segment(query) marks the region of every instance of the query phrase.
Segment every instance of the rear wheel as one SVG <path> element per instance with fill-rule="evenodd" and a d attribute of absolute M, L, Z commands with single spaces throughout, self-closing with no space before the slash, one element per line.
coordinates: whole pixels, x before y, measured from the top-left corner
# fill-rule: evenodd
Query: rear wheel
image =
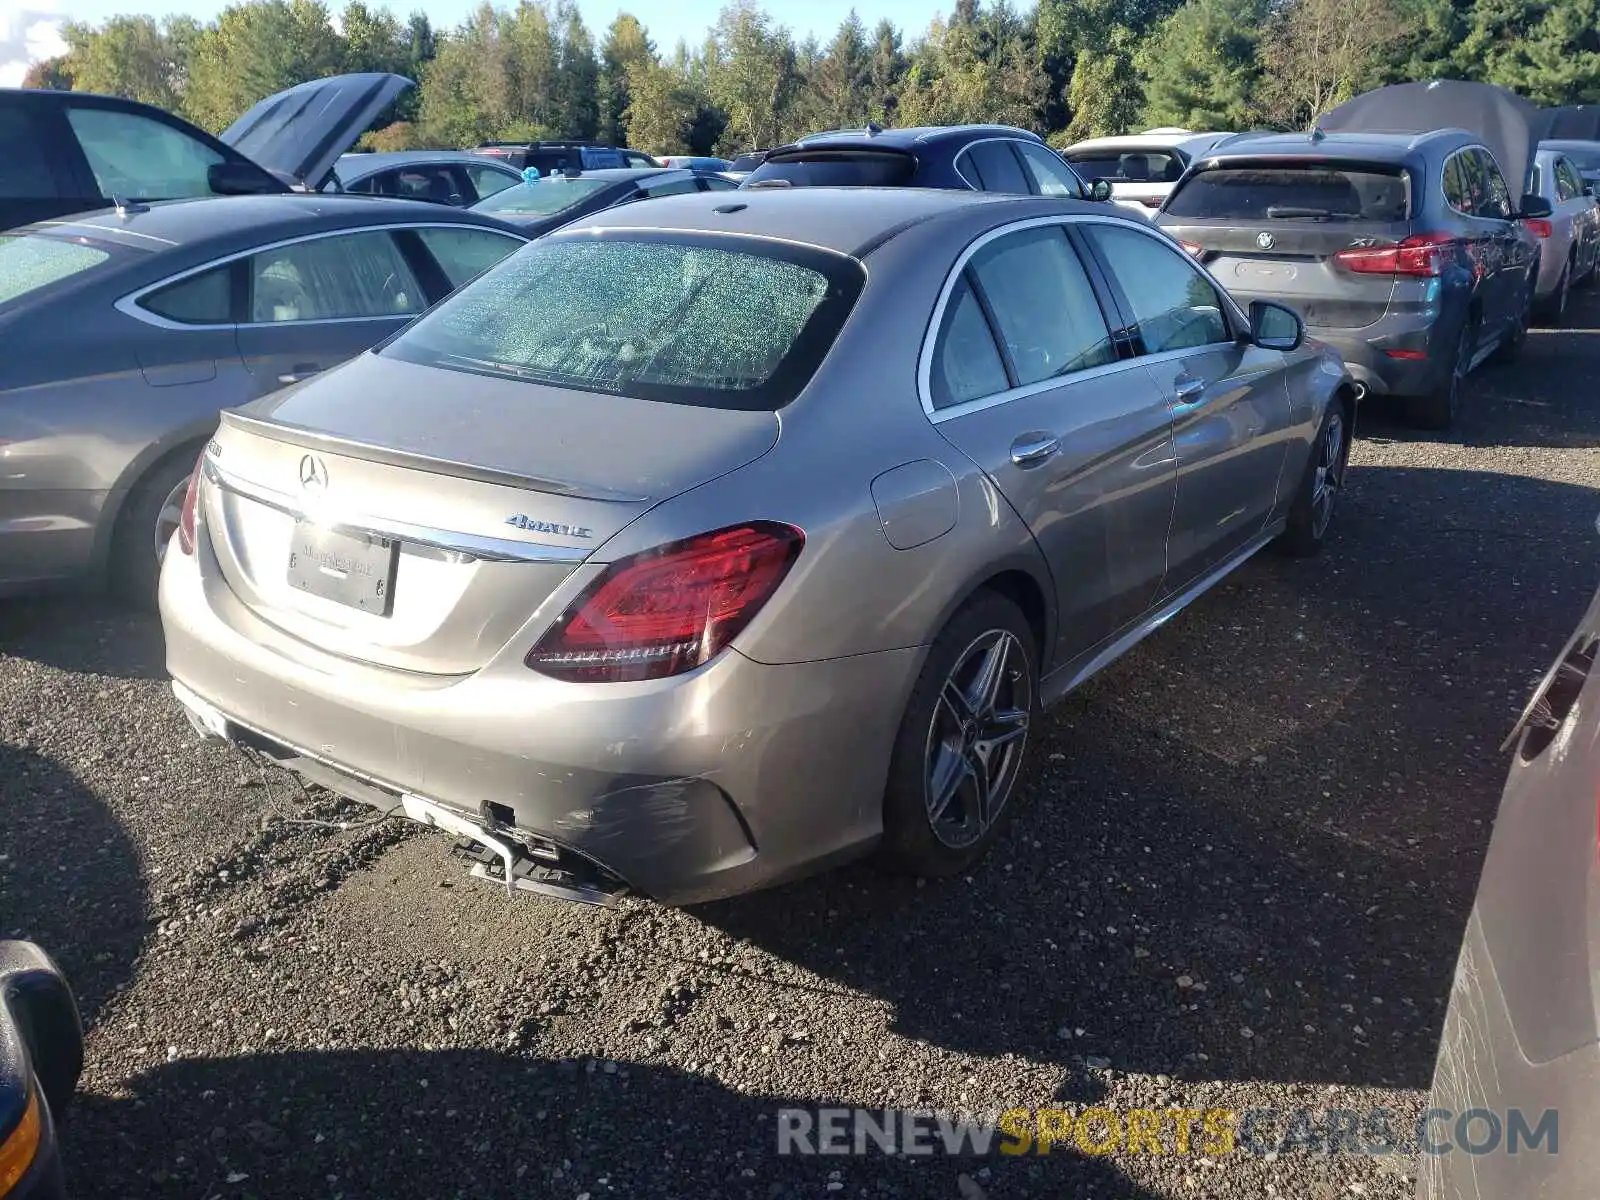
<path fill-rule="evenodd" d="M 1432 391 L 1423 395 L 1408 397 L 1405 402 L 1408 422 L 1419 428 L 1434 430 L 1446 430 L 1453 424 L 1459 404 L 1461 394 L 1477 346 L 1477 321 L 1469 315 L 1460 332 L 1449 371 L 1444 380 Z"/>
<path fill-rule="evenodd" d="M 1283 533 L 1273 545 L 1282 553 L 1297 557 L 1308 557 L 1320 551 L 1330 528 L 1339 493 L 1342 489 L 1349 450 L 1349 429 L 1345 405 L 1336 398 L 1324 416 Z"/>
<path fill-rule="evenodd" d="M 183 500 L 199 448 L 183 448 L 159 462 L 132 490 L 120 514 L 111 551 L 111 583 L 121 598 L 143 609 L 154 610 L 161 563 L 179 522 Z"/>
<path fill-rule="evenodd" d="M 1028 731 L 1037 707 L 1036 654 L 1032 632 L 1016 604 L 994 592 L 980 592 L 961 609 L 935 641 L 909 701 L 893 751 L 884 808 L 884 836 L 878 857 L 889 869 L 931 877 L 955 873 L 976 860 L 994 839 L 1022 768 Z"/>

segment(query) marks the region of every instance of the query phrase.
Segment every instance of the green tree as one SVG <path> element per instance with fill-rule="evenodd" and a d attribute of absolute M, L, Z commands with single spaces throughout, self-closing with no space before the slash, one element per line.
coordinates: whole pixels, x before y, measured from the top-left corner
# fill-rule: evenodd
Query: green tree
<path fill-rule="evenodd" d="M 182 106 L 187 73 L 186 56 L 192 47 L 195 25 L 190 18 L 170 18 L 163 24 L 148 16 L 117 16 L 96 27 L 76 23 L 68 24 L 63 31 L 68 47 L 69 70 L 76 90 L 123 97 L 177 112 Z"/>
<path fill-rule="evenodd" d="M 1264 116 L 1272 123 L 1288 128 L 1307 128 L 1325 111 L 1382 82 L 1385 52 L 1397 42 L 1412 39 L 1411 12 L 1389 0 L 1290 0 L 1271 17 L 1261 48 L 1264 72 L 1260 94 Z"/>
<path fill-rule="evenodd" d="M 420 117 L 422 135 L 428 144 L 447 146 L 472 146 L 496 136 L 511 120 L 508 51 L 501 37 L 501 16 L 485 2 L 451 35 L 437 40 L 436 54 L 424 71 L 421 86 Z"/>
<path fill-rule="evenodd" d="M 1038 127 L 1049 82 L 1027 37 L 1027 29 L 1008 6 L 998 4 L 994 13 L 984 15 L 975 0 L 960 0 L 948 26 L 936 21 L 923 41 L 915 49 L 899 96 L 897 120 L 906 125 L 994 122 L 1029 128 Z"/>
<path fill-rule="evenodd" d="M 559 48 L 545 4 L 530 0 L 522 0 L 508 17 L 500 16 L 501 38 L 507 50 L 504 62 L 507 78 L 509 117 L 518 130 L 517 137 L 525 130 L 534 137 L 533 130 L 558 130 L 562 107 L 557 100 Z"/>
<path fill-rule="evenodd" d="M 626 144 L 627 136 L 624 119 L 630 103 L 629 86 L 629 69 L 632 65 L 657 62 L 655 48 L 638 19 L 631 14 L 619 13 L 608 29 L 601 48 L 598 85 L 599 123 L 602 138 L 614 145 Z"/>
<path fill-rule="evenodd" d="M 563 0 L 557 11 L 561 34 L 556 83 L 557 125 L 568 135 L 588 139 L 596 137 L 600 124 L 599 101 L 599 70 L 593 39 L 578 10 L 571 0 Z"/>
<path fill-rule="evenodd" d="M 837 128 L 861 126 L 874 115 L 873 96 L 874 53 L 865 28 L 856 12 L 852 9 L 818 62 L 808 90 L 815 95 L 815 115 L 821 125 Z"/>
<path fill-rule="evenodd" d="M 350 0 L 341 14 L 341 27 L 344 46 L 344 70 L 351 72 L 384 72 L 405 73 L 411 65 L 406 32 L 392 14 L 385 10 L 372 10 L 361 0 Z"/>
<path fill-rule="evenodd" d="M 690 148 L 690 137 L 699 109 L 698 99 L 681 72 L 646 57 L 630 63 L 627 68 L 629 104 L 623 115 L 626 143 L 654 154 L 682 154 Z"/>
<path fill-rule="evenodd" d="M 907 58 L 902 49 L 902 34 L 891 21 L 883 18 L 873 30 L 867 85 L 867 109 L 869 118 L 888 124 L 894 121 L 898 105 L 898 98 L 908 66 Z"/>
<path fill-rule="evenodd" d="M 1268 0 L 1189 0 L 1158 26 L 1154 36 L 1141 46 L 1135 58 L 1143 73 L 1146 104 L 1143 120 L 1146 125 L 1175 125 L 1196 130 L 1248 129 L 1256 119 L 1258 107 L 1257 89 L 1261 79 L 1260 38 L 1269 10 Z"/>
<path fill-rule="evenodd" d="M 774 145 L 786 123 L 787 111 L 797 93 L 800 80 L 796 67 L 796 49 L 787 30 L 773 26 L 768 15 L 747 1 L 723 10 L 712 37 L 716 57 L 707 63 L 707 93 L 710 101 L 727 116 L 723 140 L 730 151 Z"/>
<path fill-rule="evenodd" d="M 63 90 L 73 90 L 73 80 L 67 55 L 61 55 L 52 58 L 41 60 L 30 65 L 24 76 L 21 87 L 28 88 Z"/>
<path fill-rule="evenodd" d="M 221 130 L 259 100 L 301 82 L 338 73 L 343 63 L 344 45 L 332 27 L 326 7 L 317 0 L 254 0 L 225 8 L 215 25 L 209 26 L 197 37 L 190 63 L 184 107 L 188 116 L 209 129 Z"/>
<path fill-rule="evenodd" d="M 1543 106 L 1600 102 L 1600 0 L 1552 0 L 1546 4 L 1522 0 L 1477 0 L 1471 11 L 1457 57 L 1458 64 L 1481 64 L 1482 78 L 1516 92 Z"/>
<path fill-rule="evenodd" d="M 1075 57 L 1065 106 L 1072 116 L 1061 140 L 1065 145 L 1091 137 L 1125 133 L 1136 127 L 1144 100 L 1139 74 L 1135 66 L 1136 41 L 1134 32 L 1123 25 L 1113 25 L 1094 45 L 1080 48 Z"/>

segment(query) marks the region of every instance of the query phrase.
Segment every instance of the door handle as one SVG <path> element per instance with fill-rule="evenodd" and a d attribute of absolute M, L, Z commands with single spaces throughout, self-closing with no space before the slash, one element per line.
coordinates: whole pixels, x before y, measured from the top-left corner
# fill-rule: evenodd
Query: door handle
<path fill-rule="evenodd" d="M 288 385 L 302 381 L 320 373 L 321 369 L 317 363 L 300 363 L 294 365 L 292 371 L 282 374 L 277 377 L 279 384 Z"/>
<path fill-rule="evenodd" d="M 1040 465 L 1060 451 L 1060 442 L 1056 436 L 1041 432 L 1031 432 L 1019 436 L 1012 444 L 1010 452 L 1012 462 L 1017 466 L 1025 469 Z"/>
<path fill-rule="evenodd" d="M 1188 404 L 1203 394 L 1206 386 L 1205 381 L 1189 377 L 1181 377 L 1174 382 L 1175 397 L 1179 404 Z"/>

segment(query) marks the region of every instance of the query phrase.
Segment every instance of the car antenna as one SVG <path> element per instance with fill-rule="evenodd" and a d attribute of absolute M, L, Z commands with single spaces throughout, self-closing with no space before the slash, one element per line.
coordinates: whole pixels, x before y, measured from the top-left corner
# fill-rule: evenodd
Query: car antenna
<path fill-rule="evenodd" d="M 869 137 L 874 137 L 883 132 L 883 127 L 876 122 L 869 120 L 866 126 L 866 132 Z"/>
<path fill-rule="evenodd" d="M 149 206 L 134 200 L 125 200 L 117 196 L 113 196 L 112 200 L 115 210 L 120 217 L 149 211 Z"/>
<path fill-rule="evenodd" d="M 1310 133 L 1310 139 L 1314 144 L 1325 139 L 1326 134 L 1322 129 L 1319 124 L 1314 124 L 1312 131 Z"/>

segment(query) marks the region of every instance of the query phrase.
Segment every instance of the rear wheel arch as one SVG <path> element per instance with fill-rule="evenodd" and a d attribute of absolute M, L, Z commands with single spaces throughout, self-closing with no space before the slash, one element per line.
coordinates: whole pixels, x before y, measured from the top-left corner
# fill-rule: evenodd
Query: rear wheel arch
<path fill-rule="evenodd" d="M 180 459 L 186 459 L 191 467 L 215 431 L 215 420 L 211 419 L 179 431 L 146 448 L 127 465 L 108 495 L 99 520 L 95 538 L 94 571 L 102 581 L 106 578 L 118 540 L 124 533 L 129 510 L 129 500 L 145 482 Z"/>
<path fill-rule="evenodd" d="M 953 593 L 927 637 L 929 647 L 957 615 L 977 597 L 987 592 L 999 595 L 1013 603 L 1022 613 L 1036 642 L 1035 653 L 1041 676 L 1050 669 L 1055 631 L 1055 616 L 1050 598 L 1054 588 L 1042 559 L 1036 563 L 1018 555 L 1012 558 L 995 563 L 976 575 L 970 586 Z"/>

